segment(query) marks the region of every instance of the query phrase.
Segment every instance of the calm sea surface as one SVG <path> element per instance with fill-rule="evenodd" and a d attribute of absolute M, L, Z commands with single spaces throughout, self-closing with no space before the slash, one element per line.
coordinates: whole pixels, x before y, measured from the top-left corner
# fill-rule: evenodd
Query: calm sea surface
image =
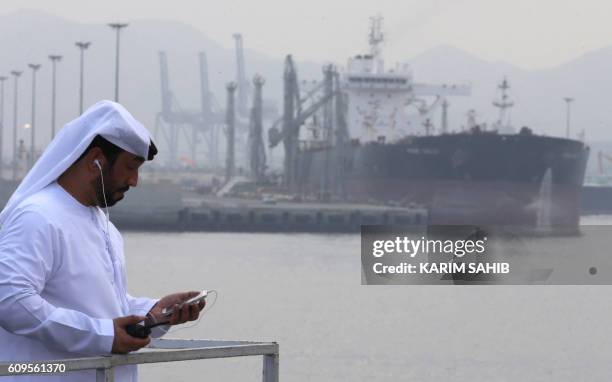
<path fill-rule="evenodd" d="M 174 291 L 208 289 L 219 290 L 218 301 L 196 326 L 172 332 L 168 337 L 278 341 L 281 347 L 280 372 L 282 381 L 438 381 L 443 378 L 458 381 L 573 381 L 577 380 L 608 381 L 612 378 L 612 286 L 360 286 L 360 240 L 358 235 L 198 233 L 178 234 L 124 233 L 130 290 L 133 295 L 161 296 Z M 261 356 L 140 366 L 141 381 L 261 381 Z M 586 224 L 612 224 L 612 217 L 584 218 Z"/>

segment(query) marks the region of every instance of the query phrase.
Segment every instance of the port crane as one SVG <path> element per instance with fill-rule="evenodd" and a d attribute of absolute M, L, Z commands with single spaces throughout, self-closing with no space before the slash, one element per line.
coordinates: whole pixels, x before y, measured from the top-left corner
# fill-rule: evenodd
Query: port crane
<path fill-rule="evenodd" d="M 185 110 L 180 104 L 170 88 L 167 57 L 166 51 L 159 51 L 162 109 L 156 116 L 154 133 L 156 140 L 165 142 L 169 150 L 167 165 L 172 168 L 177 167 L 179 163 L 179 149 L 181 136 L 191 152 L 190 163 L 196 164 L 197 145 L 201 136 L 203 136 L 207 144 L 209 162 L 213 165 L 217 163 L 217 154 L 218 126 L 223 123 L 223 115 L 215 101 L 213 96 L 209 89 L 207 60 L 204 52 L 199 52 L 200 80 L 201 99 L 200 110 Z"/>
<path fill-rule="evenodd" d="M 254 76 L 253 107 L 249 110 L 248 106 L 250 86 L 246 74 L 242 35 L 238 33 L 233 35 L 235 42 L 236 69 L 235 89 L 236 97 L 232 111 L 221 107 L 210 90 L 209 83 L 207 58 L 204 52 L 199 52 L 200 80 L 200 110 L 187 110 L 182 108 L 177 98 L 171 90 L 168 71 L 168 61 L 166 52 L 159 52 L 161 87 L 162 109 L 156 116 L 155 129 L 156 140 L 163 142 L 167 145 L 169 154 L 167 165 L 172 168 L 176 167 L 181 163 L 195 167 L 198 144 L 204 139 L 209 162 L 213 167 L 219 164 L 219 150 L 220 132 L 225 132 L 226 144 L 226 167 L 231 164 L 226 170 L 233 174 L 236 163 L 236 150 L 232 149 L 237 145 L 245 148 L 237 152 L 249 153 L 246 159 L 250 164 L 252 176 L 256 179 L 262 179 L 265 166 L 265 147 L 263 143 L 261 124 L 264 117 L 269 117 L 273 111 L 264 108 L 262 96 L 263 77 Z M 190 157 L 183 155 L 179 157 L 179 147 L 187 146 L 190 152 Z M 228 126 L 228 120 L 232 121 L 232 126 Z"/>
<path fill-rule="evenodd" d="M 287 55 L 285 61 L 284 78 L 284 92 L 283 113 L 282 117 L 275 121 L 268 132 L 269 147 L 272 148 L 283 142 L 285 155 L 284 162 L 284 178 L 285 184 L 290 190 L 295 187 L 298 174 L 297 161 L 300 129 L 307 119 L 313 117 L 319 112 L 323 111 L 322 145 L 331 146 L 335 142 L 339 143 L 348 139 L 345 114 L 346 108 L 343 104 L 344 100 L 340 91 L 338 72 L 334 66 L 328 65 L 323 68 L 324 79 L 303 95 L 301 94 L 295 65 L 291 55 Z M 330 169 L 332 158 L 328 158 L 328 167 Z M 328 178 L 331 178 L 331 171 Z"/>
<path fill-rule="evenodd" d="M 262 89 L 265 82 L 264 78 L 257 74 L 253 79 L 254 91 L 253 102 L 253 106 L 251 110 L 249 127 L 248 140 L 250 172 L 254 181 L 261 182 L 264 180 L 264 174 L 266 167 L 266 159 L 265 146 L 263 140 L 263 102 Z"/>
<path fill-rule="evenodd" d="M 236 109 L 237 115 L 242 118 L 248 118 L 248 113 L 247 107 L 248 99 L 248 94 L 250 89 L 249 82 L 246 75 L 244 54 L 243 41 L 242 35 L 239 33 L 234 33 L 233 37 L 235 41 L 236 67 L 236 85 L 237 89 Z"/>

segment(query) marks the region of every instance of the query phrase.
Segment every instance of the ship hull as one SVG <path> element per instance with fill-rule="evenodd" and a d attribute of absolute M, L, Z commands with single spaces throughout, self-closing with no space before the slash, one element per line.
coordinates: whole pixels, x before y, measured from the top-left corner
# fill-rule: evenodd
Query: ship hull
<path fill-rule="evenodd" d="M 458 134 L 408 138 L 398 143 L 354 143 L 341 147 L 313 148 L 300 151 L 298 161 L 298 187 L 303 194 L 325 196 L 360 202 L 411 204 L 424 205 L 430 210 L 430 224 L 485 224 L 538 226 L 542 225 L 572 229 L 579 225 L 579 198 L 589 152 L 588 147 L 578 141 L 527 134 L 506 135 L 482 134 Z"/>

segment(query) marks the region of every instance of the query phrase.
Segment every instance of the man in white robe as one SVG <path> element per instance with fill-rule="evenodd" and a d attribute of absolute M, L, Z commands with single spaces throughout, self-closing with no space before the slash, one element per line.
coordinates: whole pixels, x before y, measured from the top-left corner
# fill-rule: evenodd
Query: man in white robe
<path fill-rule="evenodd" d="M 137 186 L 139 166 L 146 160 L 151 160 L 157 151 L 147 130 L 120 105 L 109 101 L 101 101 L 62 129 L 24 179 L 0 214 L 0 362 L 25 362 L 39 360 L 50 360 L 135 351 L 147 345 L 151 338 L 140 339 L 129 335 L 124 327 L 146 320 L 160 320 L 162 308 L 175 307 L 198 292 L 187 292 L 170 295 L 159 300 L 133 297 L 128 294 L 122 236 L 99 207 L 111 206 L 121 199 L 128 188 Z M 58 375 L 37 375 L 6 377 L 0 380 L 31 381 L 95 381 L 95 369 Z M 197 319 L 203 303 L 176 309 L 169 324 L 178 324 Z M 115 369 L 115 381 L 137 381 L 136 366 L 122 366 Z M 154 329 L 152 336 L 162 336 L 168 327 Z"/>

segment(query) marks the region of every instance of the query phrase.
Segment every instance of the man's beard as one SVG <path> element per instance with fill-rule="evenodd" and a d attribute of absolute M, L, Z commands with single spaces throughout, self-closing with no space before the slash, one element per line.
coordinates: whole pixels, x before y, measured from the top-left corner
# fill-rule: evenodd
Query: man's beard
<path fill-rule="evenodd" d="M 110 182 L 112 181 L 106 180 L 111 178 L 109 172 L 108 174 L 105 170 L 103 174 L 104 189 L 102 186 L 102 178 L 100 177 L 95 181 L 96 183 L 95 189 L 99 205 L 103 207 L 106 206 L 110 207 L 114 206 L 117 202 L 123 198 L 123 195 L 114 196 L 119 192 L 125 193 L 129 190 L 129 186 L 119 188 Z"/>

